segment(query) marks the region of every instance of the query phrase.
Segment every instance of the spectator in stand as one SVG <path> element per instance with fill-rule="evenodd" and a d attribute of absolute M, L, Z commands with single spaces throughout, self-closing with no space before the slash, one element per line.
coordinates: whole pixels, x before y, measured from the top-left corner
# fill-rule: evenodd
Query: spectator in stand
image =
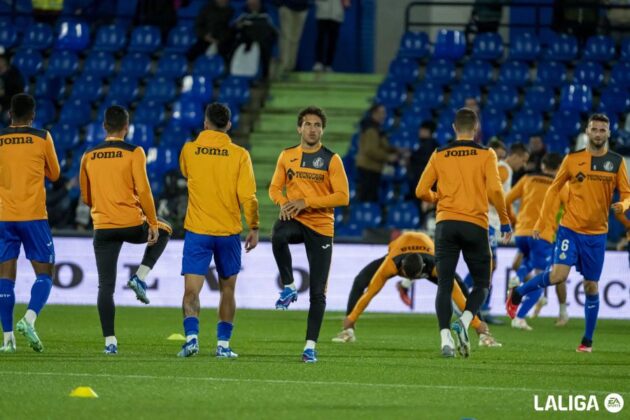
<path fill-rule="evenodd" d="M 619 8 L 612 8 L 607 10 L 607 21 L 610 34 L 617 43 L 621 42 L 622 38 L 630 32 L 630 9 L 626 8 L 625 9 Z M 630 0 L 605 0 L 606 3 L 611 6 L 630 6 Z"/>
<path fill-rule="evenodd" d="M 472 110 L 476 113 L 478 122 L 478 130 L 477 130 L 474 138 L 474 142 L 478 144 L 483 144 L 482 124 L 480 112 L 480 108 L 476 99 L 471 97 L 465 99 L 464 107 Z"/>
<path fill-rule="evenodd" d="M 465 32 L 468 40 L 470 33 L 497 32 L 499 27 L 502 16 L 502 0 L 475 0 L 471 14 L 470 20 L 465 29 Z"/>
<path fill-rule="evenodd" d="M 278 32 L 271 19 L 264 9 L 261 0 L 247 0 L 245 11 L 238 17 L 234 24 L 236 35 L 235 47 L 245 42 L 247 48 L 249 49 L 253 43 L 258 43 L 260 50 L 260 61 L 262 69 L 262 75 L 264 80 L 268 79 L 270 61 L 272 53 L 273 46 L 277 38 Z"/>
<path fill-rule="evenodd" d="M 78 185 L 76 177 L 69 179 L 62 175 L 58 180 L 52 183 L 52 187 L 46 191 L 46 204 L 50 226 L 57 229 L 74 229 L 75 211 L 78 200 L 73 200 L 69 191 Z"/>
<path fill-rule="evenodd" d="M 432 154 L 439 145 L 434 137 L 435 125 L 432 121 L 423 121 L 418 130 L 418 142 L 419 146 L 417 150 L 412 151 L 407 168 L 407 176 L 411 198 L 415 202 L 421 203 L 415 197 L 415 190 L 421 175 L 429 161 Z"/>
<path fill-rule="evenodd" d="M 587 39 L 591 36 L 595 35 L 600 24 L 600 19 L 599 6 L 603 0 L 582 0 L 578 1 L 572 0 L 554 0 L 553 5 L 553 16 L 552 29 L 558 33 L 565 33 L 576 37 L 580 45 L 585 45 Z"/>
<path fill-rule="evenodd" d="M 630 156 L 630 113 L 626 117 L 623 128 L 619 130 L 615 139 L 611 143 L 611 149 L 620 154 L 626 156 Z"/>
<path fill-rule="evenodd" d="M 526 172 L 531 173 L 536 173 L 541 171 L 541 164 L 543 156 L 546 154 L 546 147 L 544 143 L 543 138 L 539 135 L 532 135 L 529 140 L 529 146 L 530 156 L 526 166 Z"/>
<path fill-rule="evenodd" d="M 274 0 L 278 7 L 280 22 L 280 61 L 278 77 L 282 78 L 286 77 L 286 74 L 294 70 L 297 62 L 298 49 L 306 18 L 308 9 L 312 0 Z"/>
<path fill-rule="evenodd" d="M 5 56 L 3 49 L 0 54 L 0 111 L 2 114 L 2 120 L 6 122 L 8 119 L 7 111 L 9 110 L 11 98 L 16 94 L 24 92 L 25 84 L 24 78 L 18 69 L 9 63 L 9 57 Z"/>
<path fill-rule="evenodd" d="M 386 163 L 391 163 L 396 162 L 399 158 L 397 149 L 391 146 L 386 136 L 381 127 L 386 118 L 386 110 L 384 106 L 376 104 L 369 109 L 367 116 L 361 123 L 361 131 L 359 141 L 359 147 L 356 162 L 358 179 L 357 180 L 357 199 L 361 202 L 374 202 L 378 201 L 378 195 L 382 171 Z"/>
<path fill-rule="evenodd" d="M 204 53 L 211 55 L 218 52 L 224 59 L 227 62 L 231 53 L 233 34 L 230 24 L 234 15 L 234 11 L 230 5 L 230 0 L 209 0 L 200 12 L 195 21 L 195 29 L 198 39 L 196 43 L 191 47 L 187 54 L 189 60 L 193 60 Z"/>
<path fill-rule="evenodd" d="M 159 27 L 161 32 L 163 41 L 166 41 L 170 30 L 177 24 L 177 16 L 173 0 L 138 0 L 136 8 L 136 24 L 141 25 L 149 25 Z"/>
<path fill-rule="evenodd" d="M 344 19 L 344 9 L 350 7 L 351 0 L 317 0 L 316 3 L 317 8 L 316 12 L 317 24 L 316 62 L 313 68 L 314 71 L 332 71 L 332 65 L 335 55 L 339 31 L 340 26 Z"/>

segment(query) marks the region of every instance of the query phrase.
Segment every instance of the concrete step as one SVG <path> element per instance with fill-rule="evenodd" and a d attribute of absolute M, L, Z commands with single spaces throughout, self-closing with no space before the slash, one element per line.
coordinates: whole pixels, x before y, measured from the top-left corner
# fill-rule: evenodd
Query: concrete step
<path fill-rule="evenodd" d="M 294 72 L 289 75 L 286 82 L 306 82 L 323 83 L 327 84 L 332 83 L 353 83 L 360 84 L 365 83 L 370 84 L 378 84 L 384 79 L 384 75 L 376 74 L 350 73 L 327 73 L 305 72 Z"/>

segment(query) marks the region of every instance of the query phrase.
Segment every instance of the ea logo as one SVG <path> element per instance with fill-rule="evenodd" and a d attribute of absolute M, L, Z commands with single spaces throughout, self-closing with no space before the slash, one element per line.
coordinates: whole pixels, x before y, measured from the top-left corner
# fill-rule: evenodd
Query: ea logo
<path fill-rule="evenodd" d="M 613 163 L 609 161 L 606 161 L 603 166 L 605 170 L 611 172 L 613 169 Z"/>
<path fill-rule="evenodd" d="M 313 164 L 314 168 L 320 169 L 321 168 L 324 166 L 324 162 L 323 158 L 319 157 L 318 157 L 314 159 Z"/>
<path fill-rule="evenodd" d="M 604 401 L 604 406 L 606 410 L 612 413 L 617 413 L 622 410 L 624 406 L 624 402 L 623 398 L 620 394 L 614 393 L 610 393 L 612 394 L 607 395 Z"/>

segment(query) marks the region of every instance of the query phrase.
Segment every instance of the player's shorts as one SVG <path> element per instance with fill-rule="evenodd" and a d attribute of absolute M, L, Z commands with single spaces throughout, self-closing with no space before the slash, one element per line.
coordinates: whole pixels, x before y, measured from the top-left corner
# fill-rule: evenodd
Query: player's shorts
<path fill-rule="evenodd" d="M 553 244 L 543 239 L 539 239 L 537 240 L 532 237 L 529 237 L 529 246 L 530 252 L 529 257 L 529 262 L 530 266 L 534 269 L 541 270 L 546 270 L 550 266 L 553 254 L 554 249 Z"/>
<path fill-rule="evenodd" d="M 42 263 L 55 263 L 55 254 L 53 241 L 51 231 L 47 220 L 34 220 L 27 221 L 0 222 L 0 263 L 19 258 L 20 246 L 23 245 L 27 259 Z"/>
<path fill-rule="evenodd" d="M 515 244 L 520 253 L 523 255 L 523 258 L 528 258 L 530 254 L 531 251 L 530 246 L 530 242 L 531 236 L 516 236 L 514 237 L 515 241 Z"/>
<path fill-rule="evenodd" d="M 241 263 L 241 246 L 240 235 L 220 236 L 205 235 L 186 231 L 183 250 L 182 275 L 190 274 L 206 276 L 211 262 L 214 255 L 216 267 L 219 277 L 225 279 L 236 274 L 240 271 Z"/>
<path fill-rule="evenodd" d="M 582 274 L 586 280 L 599 281 L 602 272 L 606 249 L 607 235 L 603 234 L 592 235 L 582 234 L 576 232 L 563 226 L 560 226 L 557 233 L 553 259 L 553 264 L 562 264 L 576 267 L 576 270 Z"/>

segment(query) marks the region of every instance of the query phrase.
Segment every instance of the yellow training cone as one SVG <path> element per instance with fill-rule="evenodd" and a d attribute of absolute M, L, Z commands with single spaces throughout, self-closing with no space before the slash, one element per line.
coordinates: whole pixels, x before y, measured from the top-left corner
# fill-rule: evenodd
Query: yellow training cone
<path fill-rule="evenodd" d="M 176 341 L 186 341 L 186 339 L 182 334 L 174 333 L 175 334 L 171 334 L 167 339 L 167 340 Z"/>
<path fill-rule="evenodd" d="M 83 386 L 76 388 L 72 390 L 69 396 L 71 397 L 88 398 L 98 398 L 98 396 L 95 392 L 91 387 Z"/>

